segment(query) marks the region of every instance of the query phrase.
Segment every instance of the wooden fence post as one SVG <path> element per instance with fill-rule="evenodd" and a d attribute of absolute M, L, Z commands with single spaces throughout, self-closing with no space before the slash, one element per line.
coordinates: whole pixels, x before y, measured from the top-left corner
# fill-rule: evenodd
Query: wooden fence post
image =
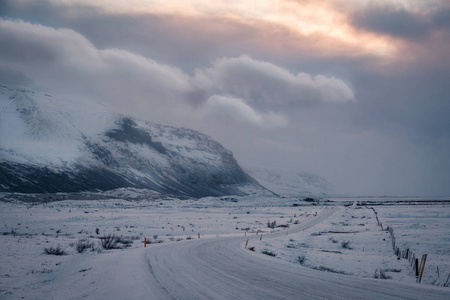
<path fill-rule="evenodd" d="M 147 241 L 146 240 L 146 236 L 144 239 L 144 247 L 146 247 Z"/>
<path fill-rule="evenodd" d="M 421 267 L 419 281 L 420 284 L 421 282 L 421 281 L 425 265 L 427 257 L 427 254 L 425 254 L 422 256 Z M 422 262 L 423 260 L 423 264 Z"/>
<path fill-rule="evenodd" d="M 416 278 L 417 278 L 419 274 L 418 265 L 418 258 L 415 258 L 415 272 Z"/>

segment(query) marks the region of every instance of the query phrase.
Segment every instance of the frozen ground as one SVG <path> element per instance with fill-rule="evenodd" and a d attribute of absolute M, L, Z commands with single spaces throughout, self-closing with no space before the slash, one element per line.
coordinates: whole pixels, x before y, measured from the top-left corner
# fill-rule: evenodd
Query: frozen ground
<path fill-rule="evenodd" d="M 417 206 L 411 205 L 403 205 L 401 206 L 385 206 L 375 207 L 381 222 L 393 227 L 397 246 L 402 250 L 408 248 L 415 253 L 420 260 L 423 254 L 427 254 L 427 260 L 423 275 L 422 282 L 438 285 L 450 284 L 450 205 L 421 205 Z"/>
<path fill-rule="evenodd" d="M 389 282 L 403 282 L 415 285 L 415 277 L 407 260 L 397 260 L 392 250 L 389 234 L 377 226 L 374 211 L 363 206 L 343 206 L 350 204 L 351 200 L 328 202 L 307 202 L 292 198 L 262 198 L 251 196 L 193 199 L 154 198 L 150 200 L 129 201 L 121 199 L 96 200 L 68 200 L 38 204 L 14 201 L 0 202 L 0 249 L 1 253 L 0 274 L 0 299 L 98 298 L 144 298 L 148 287 L 145 278 L 146 267 L 145 258 L 147 252 L 169 244 L 178 244 L 183 248 L 190 244 L 221 237 L 251 237 L 247 248 L 254 247 L 255 252 L 247 253 L 297 268 L 309 268 L 331 272 L 371 278 L 381 269 L 390 278 Z M 423 282 L 444 285 L 449 272 L 450 253 L 448 249 L 450 233 L 448 202 L 439 204 L 374 206 L 384 226 L 393 225 L 399 247 L 408 247 L 419 255 L 423 252 L 428 254 Z M 100 245 L 100 238 L 110 234 L 121 237 L 120 249 L 104 251 Z M 332 209 L 334 213 L 313 226 L 300 231 L 295 229 L 318 216 L 329 214 Z M 78 253 L 76 246 L 80 239 L 88 240 L 94 245 L 83 253 Z M 60 256 L 45 254 L 44 249 L 59 246 L 68 254 Z M 267 223 L 277 222 L 274 229 L 268 228 Z M 437 281 L 436 267 L 440 268 L 440 277 Z M 151 243 L 144 248 L 144 237 Z M 270 235 L 270 231 L 280 231 L 277 235 Z M 243 243 L 238 249 L 245 251 Z"/>
<path fill-rule="evenodd" d="M 415 270 L 407 259 L 398 259 L 393 250 L 389 232 L 382 230 L 377 221 L 374 212 L 371 207 L 354 205 L 343 209 L 321 223 L 303 232 L 295 234 L 289 234 L 285 237 L 280 237 L 260 242 L 255 246 L 268 255 L 312 268 L 332 272 L 370 278 L 381 278 L 380 270 L 389 279 L 402 282 L 416 283 Z M 385 230 L 387 226 L 393 226 L 397 246 L 402 250 L 411 249 L 420 260 L 423 253 L 428 255 L 422 279 L 422 283 L 444 286 L 450 286 L 450 264 L 450 205 L 383 205 L 374 207 Z M 439 268 L 439 278 L 437 271 Z"/>

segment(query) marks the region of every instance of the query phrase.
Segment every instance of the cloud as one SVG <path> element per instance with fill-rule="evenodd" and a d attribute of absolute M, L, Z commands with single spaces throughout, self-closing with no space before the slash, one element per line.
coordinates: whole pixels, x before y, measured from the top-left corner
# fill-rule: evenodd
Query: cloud
<path fill-rule="evenodd" d="M 353 91 L 350 88 L 344 81 L 333 77 L 327 77 L 323 75 L 318 75 L 314 77 L 308 74 L 304 73 L 293 74 L 286 69 L 267 62 L 255 60 L 246 55 L 242 55 L 236 58 L 224 58 L 216 60 L 210 68 L 198 69 L 195 72 L 195 83 L 202 89 L 215 91 L 220 94 L 229 94 L 245 100 L 254 105 L 262 108 L 285 107 L 300 106 L 306 103 L 317 102 L 339 103 L 352 102 L 356 101 Z"/>
<path fill-rule="evenodd" d="M 432 16 L 432 24 L 438 28 L 450 29 L 450 5 L 447 4 L 447 6 L 434 12 Z"/>
<path fill-rule="evenodd" d="M 428 31 L 428 26 L 421 16 L 410 12 L 405 9 L 386 5 L 382 6 L 369 7 L 355 15 L 353 21 L 355 26 L 365 28 L 363 29 L 404 38 L 416 38 L 425 36 Z"/>
<path fill-rule="evenodd" d="M 427 37 L 434 30 L 447 29 L 450 25 L 448 18 L 450 15 L 450 5 L 443 3 L 436 3 L 435 5 L 418 9 L 413 9 L 406 6 L 395 5 L 394 3 L 385 3 L 376 5 L 374 4 L 367 5 L 361 9 L 355 11 L 351 17 L 353 25 L 358 28 L 394 37 L 405 39 L 421 39 Z"/>
<path fill-rule="evenodd" d="M 140 1 L 138 5 L 133 5 L 111 1 L 61 1 L 43 0 L 39 1 L 19 0 L 2 0 L 5 5 L 3 16 L 14 19 L 19 18 L 48 26 L 70 28 L 84 35 L 99 49 L 118 48 L 151 58 L 163 63 L 174 65 L 188 72 L 196 67 L 205 65 L 219 57 L 234 57 L 244 53 L 269 61 L 281 61 L 289 57 L 291 63 L 296 63 L 301 66 L 307 63 L 314 64 L 316 59 L 342 57 L 353 60 L 367 59 L 376 61 L 390 59 L 396 48 L 384 38 L 375 34 L 354 30 L 348 23 L 345 6 L 340 0 L 322 1 L 281 1 L 274 8 L 273 1 L 260 1 L 253 3 L 246 1 L 229 2 L 224 3 L 199 1 L 164 2 L 161 6 Z M 137 10 L 137 6 L 146 6 L 147 9 Z"/>
<path fill-rule="evenodd" d="M 258 126 L 270 128 L 275 127 L 282 127 L 287 125 L 287 122 L 283 116 L 271 112 L 265 113 L 258 113 L 243 101 L 242 99 L 231 97 L 216 95 L 212 95 L 207 101 L 205 105 L 206 111 L 227 120 L 237 121 L 254 124 Z"/>
<path fill-rule="evenodd" d="M 98 49 L 84 37 L 75 31 L 68 29 L 56 29 L 40 25 L 36 25 L 20 21 L 12 21 L 0 19 L 0 67 L 5 70 L 19 72 L 38 86 L 55 91 L 93 97 L 128 110 L 134 107 L 138 111 L 146 106 L 147 111 L 151 106 L 151 115 L 156 115 L 164 109 L 168 109 L 184 94 L 190 92 L 191 88 L 188 75 L 174 67 L 158 63 L 151 59 L 118 49 Z"/>
<path fill-rule="evenodd" d="M 205 105 L 215 112 L 220 106 L 224 111 L 222 115 L 232 116 L 231 111 L 241 120 L 246 120 L 255 125 L 279 126 L 285 123 L 280 111 L 309 102 L 320 102 L 341 103 L 355 101 L 354 93 L 342 80 L 321 75 L 313 77 L 305 73 L 292 74 L 288 70 L 267 62 L 255 60 L 246 55 L 235 58 L 224 58 L 216 60 L 211 67 L 197 68 L 193 77 L 179 69 L 121 49 L 98 49 L 82 35 L 70 29 L 59 29 L 17 21 L 0 19 L 0 67 L 19 73 L 39 86 L 66 93 L 79 94 L 97 98 L 127 112 L 138 113 L 142 118 L 144 113 L 149 118 L 171 118 L 174 111 L 180 112 L 182 107 L 190 106 L 200 108 Z"/>

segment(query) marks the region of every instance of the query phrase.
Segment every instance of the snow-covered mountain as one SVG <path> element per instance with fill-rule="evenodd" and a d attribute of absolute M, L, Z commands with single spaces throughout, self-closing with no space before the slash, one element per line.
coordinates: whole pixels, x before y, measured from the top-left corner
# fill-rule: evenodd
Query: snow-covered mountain
<path fill-rule="evenodd" d="M 294 171 L 279 169 L 245 166 L 244 170 L 261 184 L 270 190 L 282 196 L 324 196 L 329 195 L 332 191 L 332 186 L 327 180 L 317 174 L 300 171 Z"/>
<path fill-rule="evenodd" d="M 105 106 L 94 101 L 70 96 L 54 96 L 34 90 L 0 85 L 0 191 L 33 193 L 46 192 L 66 192 L 107 190 L 125 187 L 150 189 L 162 193 L 198 197 L 236 194 L 241 195 L 249 192 L 267 191 L 242 170 L 233 157 L 232 153 L 210 137 L 190 129 L 165 126 L 137 120 L 113 112 Z"/>

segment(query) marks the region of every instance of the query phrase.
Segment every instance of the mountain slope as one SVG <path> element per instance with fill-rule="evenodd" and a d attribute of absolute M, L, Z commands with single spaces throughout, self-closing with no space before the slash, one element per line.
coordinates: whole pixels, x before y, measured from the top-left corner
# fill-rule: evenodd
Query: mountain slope
<path fill-rule="evenodd" d="M 197 197 L 233 194 L 242 195 L 249 191 L 265 191 L 265 189 L 243 171 L 233 157 L 232 153 L 210 137 L 193 130 L 160 125 L 137 120 L 112 112 L 106 107 L 91 100 L 64 96 L 54 96 L 33 90 L 0 85 L 0 191 L 33 193 L 44 192 L 65 192 L 107 190 L 124 187 L 145 188 L 164 193 Z"/>
<path fill-rule="evenodd" d="M 325 179 L 317 174 L 300 171 L 294 171 L 257 167 L 249 167 L 245 166 L 245 171 L 268 189 L 282 196 L 325 196 L 332 192 L 331 184 Z"/>

